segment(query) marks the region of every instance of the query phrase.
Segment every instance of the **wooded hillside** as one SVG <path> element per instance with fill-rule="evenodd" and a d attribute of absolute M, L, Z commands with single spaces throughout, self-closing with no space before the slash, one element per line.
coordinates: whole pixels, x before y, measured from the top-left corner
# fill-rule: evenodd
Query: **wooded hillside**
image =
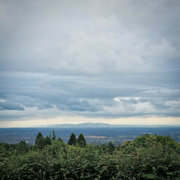
<path fill-rule="evenodd" d="M 75 139 L 72 144 L 72 138 L 69 144 L 65 144 L 60 138 L 56 140 L 55 134 L 51 137 L 44 137 L 38 134 L 36 138 L 36 145 L 30 146 L 23 141 L 18 144 L 10 144 L 0 143 L 0 176 L 2 180 L 8 179 L 19 180 L 25 179 L 28 180 L 54 180 L 65 179 L 69 180 L 74 179 L 85 179 L 106 180 L 110 179 L 115 180 L 123 179 L 127 180 L 160 179 L 171 180 L 173 179 L 180 180 L 180 144 L 176 142 L 167 136 L 148 135 L 142 135 L 141 137 L 137 137 L 134 141 L 126 141 L 120 146 L 114 146 L 112 142 L 107 145 L 93 145 L 87 144 L 82 134 L 79 136 L 78 140 Z M 40 138 L 38 142 L 38 137 Z"/>

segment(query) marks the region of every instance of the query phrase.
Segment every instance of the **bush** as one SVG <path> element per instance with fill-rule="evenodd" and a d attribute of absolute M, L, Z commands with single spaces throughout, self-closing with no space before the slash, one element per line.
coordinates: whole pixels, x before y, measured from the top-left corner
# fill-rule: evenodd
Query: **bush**
<path fill-rule="evenodd" d="M 47 145 L 42 151 L 30 150 L 22 154 L 10 154 L 11 150 L 8 146 L 1 144 L 0 145 L 1 154 L 5 154 L 7 156 L 1 155 L 0 168 L 0 175 L 1 179 L 12 179 L 14 180 L 25 179 L 29 180 L 34 179 L 40 180 L 47 179 L 78 179 L 90 180 L 93 179 L 99 180 L 120 179 L 135 180 L 158 179 L 156 180 L 180 179 L 180 153 L 179 155 L 180 148 L 179 144 L 173 141 L 170 137 L 166 137 L 153 135 L 144 135 L 132 141 L 124 142 L 119 150 L 111 143 L 108 145 L 90 145 L 88 144 L 84 147 L 68 145 L 62 142 L 63 141 L 54 140 L 51 145 Z"/>

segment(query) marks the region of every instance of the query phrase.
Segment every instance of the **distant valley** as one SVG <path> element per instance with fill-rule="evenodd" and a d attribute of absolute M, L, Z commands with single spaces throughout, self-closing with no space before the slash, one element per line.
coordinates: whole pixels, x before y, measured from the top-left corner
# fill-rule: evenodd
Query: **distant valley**
<path fill-rule="evenodd" d="M 107 144 L 111 141 L 112 142 L 116 145 L 122 144 L 124 141 L 131 140 L 131 141 L 140 136 L 143 134 L 153 134 L 167 136 L 171 136 L 171 138 L 180 143 L 180 127 L 170 126 L 137 126 L 119 125 L 117 126 L 104 123 L 84 123 L 82 124 L 66 124 L 46 126 L 42 127 L 26 128 L 0 128 L 0 142 L 10 143 L 11 144 L 18 143 L 21 141 L 25 141 L 29 144 L 34 144 L 34 142 L 36 135 L 40 132 L 42 133 L 44 137 L 49 136 L 53 129 L 55 131 L 57 138 L 60 137 L 62 138 L 64 142 L 67 142 L 71 133 L 75 133 L 76 137 L 77 136 L 81 133 L 84 135 L 88 143 Z"/>

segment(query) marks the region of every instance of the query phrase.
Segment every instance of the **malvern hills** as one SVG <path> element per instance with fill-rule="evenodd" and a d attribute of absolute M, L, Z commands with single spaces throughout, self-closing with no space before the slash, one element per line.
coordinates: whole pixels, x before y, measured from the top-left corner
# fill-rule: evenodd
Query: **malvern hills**
<path fill-rule="evenodd" d="M 129 127 L 171 127 L 169 126 L 173 127 L 173 125 L 136 125 L 120 124 L 114 124 L 102 123 L 98 122 L 96 123 L 88 122 L 87 123 L 73 124 L 64 123 L 66 124 L 60 124 L 44 125 L 40 127 L 55 128 L 108 128 Z M 176 125 L 175 127 L 177 127 Z"/>
<path fill-rule="evenodd" d="M 55 124 L 46 126 L 46 127 L 61 128 L 107 128 L 114 127 L 116 126 L 105 123 L 96 123 L 86 122 L 88 123 L 74 124 Z"/>

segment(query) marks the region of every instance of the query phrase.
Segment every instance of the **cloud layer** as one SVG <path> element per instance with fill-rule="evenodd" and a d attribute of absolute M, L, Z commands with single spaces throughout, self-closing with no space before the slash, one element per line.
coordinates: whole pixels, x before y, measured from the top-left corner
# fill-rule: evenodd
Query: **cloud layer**
<path fill-rule="evenodd" d="M 180 28 L 179 19 L 180 3 L 177 1 L 166 1 L 168 0 L 138 2 L 133 0 L 93 1 L 44 1 L 40 0 L 24 1 L 10 1 L 0 1 L 0 117 L 1 121 L 7 120 L 11 121 L 23 118 L 29 119 L 34 118 L 44 118 L 57 117 L 61 115 L 81 116 L 95 118 L 101 117 L 105 118 L 157 116 L 158 117 L 180 117 L 180 85 L 179 81 L 180 73 Z"/>

